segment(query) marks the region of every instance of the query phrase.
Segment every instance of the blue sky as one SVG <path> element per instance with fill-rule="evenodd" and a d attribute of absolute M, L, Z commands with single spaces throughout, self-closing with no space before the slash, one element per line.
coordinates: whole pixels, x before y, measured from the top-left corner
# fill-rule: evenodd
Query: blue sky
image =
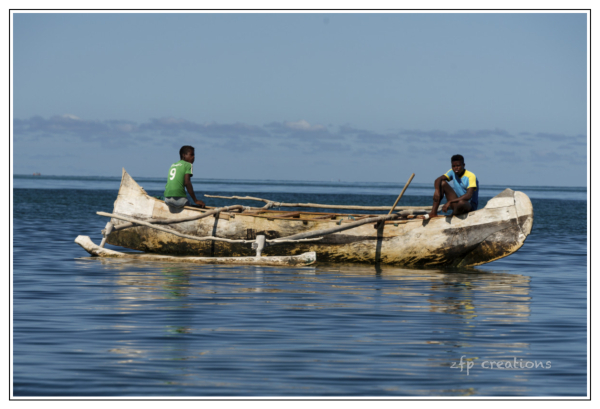
<path fill-rule="evenodd" d="M 439 13 L 255 13 L 121 14 L 117 13 L 59 14 L 13 13 L 13 170 L 14 174 L 95 175 L 118 176 L 123 166 L 134 176 L 165 176 L 169 165 L 178 160 L 178 149 L 186 143 L 196 147 L 195 178 L 226 178 L 405 182 L 414 171 L 416 183 L 429 183 L 450 168 L 450 155 L 463 153 L 466 165 L 484 183 L 507 186 L 532 185 L 587 185 L 587 14 L 581 13 Z"/>

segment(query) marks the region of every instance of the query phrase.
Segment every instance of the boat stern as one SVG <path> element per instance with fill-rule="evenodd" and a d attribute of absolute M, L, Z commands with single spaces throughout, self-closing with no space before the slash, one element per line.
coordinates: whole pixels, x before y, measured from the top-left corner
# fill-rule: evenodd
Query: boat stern
<path fill-rule="evenodd" d="M 154 205 L 154 200 L 148 196 L 144 189 L 123 169 L 122 174 L 122 179 L 117 198 L 114 204 L 114 208 L 113 212 L 119 214 L 128 215 L 141 218 L 151 218 L 153 213 Z"/>

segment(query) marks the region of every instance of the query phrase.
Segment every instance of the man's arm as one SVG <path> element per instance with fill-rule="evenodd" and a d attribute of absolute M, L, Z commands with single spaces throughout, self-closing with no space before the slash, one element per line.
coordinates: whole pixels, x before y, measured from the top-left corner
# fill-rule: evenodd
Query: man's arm
<path fill-rule="evenodd" d="M 205 205 L 203 201 L 197 199 L 195 195 L 191 181 L 191 179 L 190 174 L 185 174 L 184 184 L 188 192 L 193 200 L 194 200 L 195 204 L 203 208 L 205 207 Z"/>

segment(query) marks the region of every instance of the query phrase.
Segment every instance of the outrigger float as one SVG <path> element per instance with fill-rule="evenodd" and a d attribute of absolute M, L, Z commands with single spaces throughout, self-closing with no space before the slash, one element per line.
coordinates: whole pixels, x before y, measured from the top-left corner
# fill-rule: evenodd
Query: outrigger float
<path fill-rule="evenodd" d="M 397 264 L 407 266 L 438 266 L 463 267 L 484 264 L 512 254 L 520 248 L 531 231 L 533 223 L 533 209 L 530 199 L 524 193 L 507 189 L 488 201 L 485 207 L 467 214 L 456 216 L 443 216 L 430 219 L 418 218 L 430 211 L 431 207 L 396 206 L 412 179 L 413 174 L 393 206 L 362 206 L 301 203 L 281 203 L 262 198 L 231 196 L 205 196 L 225 199 L 250 200 L 267 202 L 263 208 L 238 205 L 216 208 L 186 207 L 175 213 L 162 200 L 150 197 L 123 168 L 121 185 L 112 213 L 96 212 L 111 219 L 102 232 L 104 237 L 100 245 L 96 245 L 86 236 L 79 236 L 75 241 L 92 255 L 103 257 L 124 257 L 149 260 L 187 262 L 210 264 L 239 264 L 304 266 L 319 261 Z M 372 211 L 390 211 L 386 214 L 329 213 L 325 212 L 272 210 L 273 207 L 315 208 Z M 106 243 L 144 252 L 144 253 L 119 252 L 103 248 Z M 288 256 L 276 256 L 284 252 Z"/>

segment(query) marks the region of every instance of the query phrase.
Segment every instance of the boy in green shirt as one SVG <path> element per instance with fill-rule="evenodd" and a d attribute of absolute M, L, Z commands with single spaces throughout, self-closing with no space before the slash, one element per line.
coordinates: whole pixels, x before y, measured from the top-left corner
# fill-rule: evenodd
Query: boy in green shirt
<path fill-rule="evenodd" d="M 168 178 L 164 193 L 165 202 L 170 208 L 179 209 L 191 204 L 187 198 L 184 186 L 193 200 L 198 207 L 205 208 L 204 202 L 196 199 L 190 178 L 193 176 L 193 163 L 195 159 L 195 149 L 191 146 L 183 146 L 180 150 L 180 160 L 172 165 L 169 169 Z"/>

